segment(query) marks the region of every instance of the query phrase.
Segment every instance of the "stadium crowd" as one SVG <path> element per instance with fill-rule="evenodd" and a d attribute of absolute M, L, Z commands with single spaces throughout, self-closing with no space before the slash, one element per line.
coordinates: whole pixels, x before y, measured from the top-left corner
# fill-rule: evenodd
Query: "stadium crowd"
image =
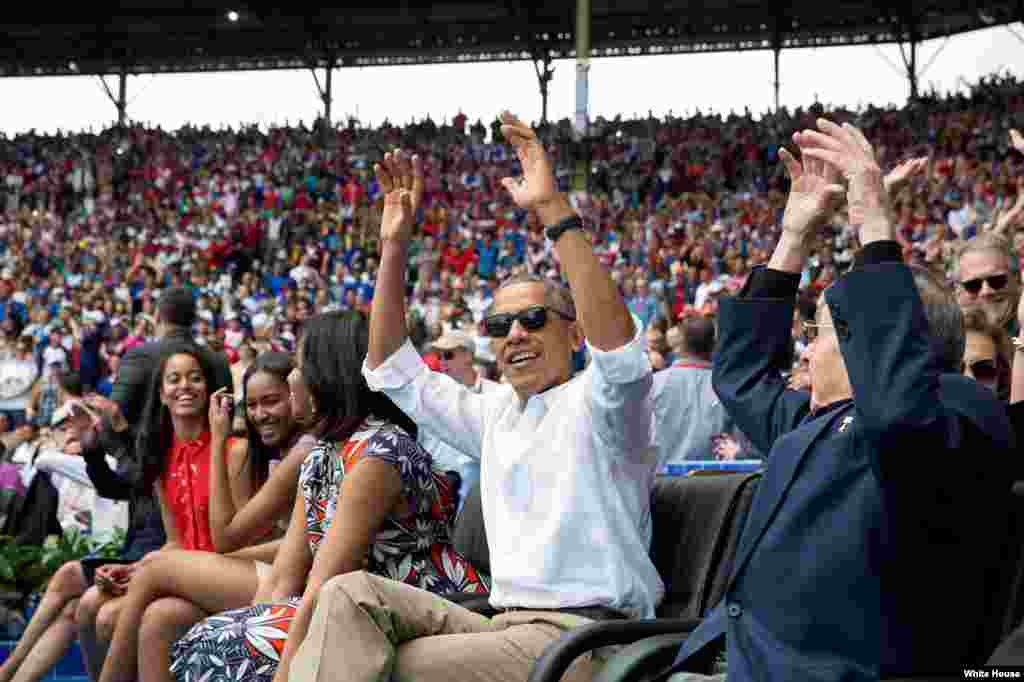
<path fill-rule="evenodd" d="M 81 636 L 91 674 L 99 682 L 229 680 L 379 679 L 392 670 L 410 680 L 443 676 L 456 666 L 472 679 L 523 679 L 547 643 L 582 621 L 651 616 L 664 588 L 649 558 L 650 482 L 665 466 L 689 460 L 763 459 L 766 481 L 802 483 L 781 499 L 755 563 L 680 651 L 678 680 L 707 643 L 724 638 L 730 679 L 865 679 L 918 669 L 938 640 L 950 666 L 964 659 L 955 628 L 940 635 L 921 621 L 922 597 L 899 567 L 913 549 L 941 565 L 956 542 L 924 546 L 911 529 L 940 497 L 957 510 L 967 504 L 944 487 L 911 512 L 893 501 L 908 481 L 884 456 L 921 438 L 938 453 L 1013 450 L 1005 404 L 1024 398 L 1024 368 L 1014 365 L 1024 232 L 1024 84 L 998 74 L 953 97 L 926 96 L 901 108 L 807 110 L 596 121 L 580 139 L 565 121 L 532 129 L 506 113 L 488 124 L 458 115 L 452 122 L 228 130 L 116 128 L 100 132 L 0 139 L 0 440 L 5 459 L 32 468 L 24 449 L 41 440 L 81 460 L 99 496 L 131 503 L 123 561 L 70 562 L 57 573 L 18 647 L 0 667 L 0 682 L 35 682 Z M 770 586 L 799 601 L 824 588 L 819 611 L 881 633 L 881 643 L 835 641 L 831 659 L 805 643 L 815 618 L 794 624 L 757 594 Z M 825 568 L 782 582 L 789 537 L 824 552 L 822 527 L 848 523 L 852 538 L 834 589 Z M 479 571 L 452 544 L 451 528 L 462 504 L 478 488 L 488 529 L 492 574 Z M 795 442 L 834 423 L 842 435 L 851 423 L 866 445 L 814 444 L 814 464 L 799 470 Z M 440 599 L 453 592 L 488 593 L 500 615 L 490 620 Z M 970 481 L 977 501 L 1017 474 L 1006 459 Z M 879 595 L 870 570 L 885 570 L 906 596 L 874 610 L 862 606 Z M 977 509 L 942 530 L 965 544 Z M 601 666 L 590 654 L 570 670 L 571 679 L 589 679 Z M 543 447 L 567 459 L 526 463 L 526 455 Z M 876 531 L 906 542 L 897 550 L 872 544 Z M 825 497 L 838 501 L 816 516 L 800 509 Z M 605 547 L 602 560 L 580 565 L 587 546 Z M 958 595 L 958 612 L 971 613 L 975 589 Z M 766 651 L 792 654 L 763 670 Z M 924 645 L 913 624 L 938 637 Z M 889 309 L 864 315 L 880 299 Z"/>

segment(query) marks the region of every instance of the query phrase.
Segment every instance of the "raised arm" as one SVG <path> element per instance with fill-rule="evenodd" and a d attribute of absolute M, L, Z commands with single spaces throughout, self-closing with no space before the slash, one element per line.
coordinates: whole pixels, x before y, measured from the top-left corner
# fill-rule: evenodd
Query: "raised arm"
<path fill-rule="evenodd" d="M 792 182 L 783 218 L 783 230 L 767 268 L 755 269 L 738 298 L 722 300 L 719 311 L 719 341 L 713 369 L 713 385 L 731 417 L 761 452 L 767 453 L 778 436 L 792 429 L 807 412 L 810 403 L 806 393 L 787 389 L 780 373 L 792 347 L 791 332 L 799 281 L 815 231 L 828 220 L 843 192 L 834 173 L 829 173 L 822 162 L 806 158 L 800 163 L 784 148 L 779 152 Z M 798 133 L 793 140 L 799 145 L 802 139 Z"/>
<path fill-rule="evenodd" d="M 584 231 L 573 229 L 563 232 L 554 244 L 558 259 L 562 266 L 572 292 L 578 319 L 585 337 L 593 348 L 605 351 L 621 348 L 633 340 L 636 334 L 632 316 L 610 275 L 597 258 Z M 508 112 L 502 112 L 502 135 L 514 146 L 523 171 L 522 178 L 503 178 L 502 183 L 520 207 L 535 211 L 544 226 L 550 228 L 577 216 L 566 196 L 558 191 L 552 167 L 543 146 L 531 128 Z"/>
<path fill-rule="evenodd" d="M 852 211 L 861 216 L 860 239 L 864 254 L 891 252 L 891 256 L 878 258 L 874 263 L 855 268 L 826 293 L 853 393 L 859 432 L 871 441 L 882 446 L 873 452 L 890 451 L 899 459 L 903 446 L 911 445 L 918 451 L 933 452 L 933 448 L 955 447 L 962 436 L 957 418 L 943 407 L 939 382 L 940 373 L 952 370 L 945 366 L 932 341 L 921 295 L 910 270 L 899 260 L 887 197 L 872 146 L 857 128 L 819 119 L 819 132 L 809 131 L 804 155 L 822 160 L 840 171 L 849 185 L 848 197 Z M 895 466 L 893 462 L 875 461 L 882 478 Z"/>
<path fill-rule="evenodd" d="M 371 310 L 369 343 L 366 364 L 373 371 L 401 347 L 406 339 L 405 313 L 406 273 L 409 248 L 415 216 L 422 198 L 424 183 L 422 167 L 418 157 L 408 158 L 400 152 L 385 154 L 383 161 L 374 168 L 384 196 L 384 207 L 381 223 L 381 249 L 377 280 Z"/>
<path fill-rule="evenodd" d="M 374 167 L 386 198 L 381 223 L 381 256 L 375 293 L 372 303 L 368 351 L 363 370 L 370 389 L 384 393 L 418 424 L 437 433 L 450 434 L 445 440 L 466 454 L 479 456 L 482 444 L 483 412 L 482 398 L 443 374 L 430 371 L 407 339 L 405 297 L 407 256 L 414 218 L 423 190 L 423 174 L 421 164 L 415 156 L 410 159 L 400 152 L 386 154 L 382 163 Z"/>

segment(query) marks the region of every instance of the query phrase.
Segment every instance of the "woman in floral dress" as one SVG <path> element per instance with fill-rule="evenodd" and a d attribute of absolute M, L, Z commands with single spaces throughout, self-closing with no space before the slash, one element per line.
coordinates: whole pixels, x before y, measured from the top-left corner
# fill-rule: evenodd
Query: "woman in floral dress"
<path fill-rule="evenodd" d="M 449 478 L 433 466 L 431 455 L 416 443 L 416 426 L 383 395 L 369 391 L 360 371 L 369 341 L 367 316 L 352 311 L 322 314 L 305 323 L 291 380 L 293 410 L 313 424 L 318 441 L 300 470 L 300 490 L 286 538 L 274 564 L 271 577 L 251 607 L 221 613 L 198 624 L 174 646 L 171 671 L 178 682 L 268 682 L 287 679 L 290 660 L 306 635 L 320 586 L 334 576 L 356 570 L 365 570 L 438 593 L 487 591 L 487 581 L 451 545 L 450 533 L 455 511 L 455 490 Z"/>

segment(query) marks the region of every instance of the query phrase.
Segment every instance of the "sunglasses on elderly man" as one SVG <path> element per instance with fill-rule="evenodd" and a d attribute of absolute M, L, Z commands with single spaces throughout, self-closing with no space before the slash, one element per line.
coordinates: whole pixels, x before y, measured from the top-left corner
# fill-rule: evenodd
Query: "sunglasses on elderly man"
<path fill-rule="evenodd" d="M 1009 282 L 1009 274 L 1000 274 L 968 280 L 960 283 L 960 286 L 966 291 L 972 295 L 978 294 L 981 290 L 984 283 L 987 282 L 990 288 L 996 291 L 1001 290 L 1006 287 Z"/>
<path fill-rule="evenodd" d="M 569 321 L 573 321 L 576 319 L 560 311 L 543 306 L 537 305 L 528 307 L 516 313 L 500 313 L 489 316 L 484 319 L 484 326 L 487 336 L 494 338 L 502 338 L 507 337 L 516 321 L 527 331 L 536 331 L 542 329 L 547 324 L 549 311 Z"/>

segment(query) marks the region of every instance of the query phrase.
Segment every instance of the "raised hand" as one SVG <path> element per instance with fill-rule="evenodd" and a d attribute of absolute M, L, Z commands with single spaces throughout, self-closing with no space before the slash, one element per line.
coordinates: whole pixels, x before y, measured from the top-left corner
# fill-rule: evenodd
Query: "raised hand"
<path fill-rule="evenodd" d="M 927 167 L 928 161 L 928 157 L 917 157 L 919 158 L 909 159 L 902 162 L 886 175 L 884 179 L 884 185 L 888 194 L 891 198 L 906 186 L 913 177 L 922 173 Z"/>
<path fill-rule="evenodd" d="M 804 156 L 820 160 L 832 167 L 844 178 L 849 188 L 847 192 L 851 222 L 860 225 L 860 241 L 862 246 L 873 241 L 895 239 L 888 211 L 889 203 L 882 176 L 872 146 L 860 130 L 849 124 L 838 125 L 826 119 L 818 119 L 818 131 L 807 130 L 799 134 L 801 150 Z"/>
<path fill-rule="evenodd" d="M 1010 129 L 1010 142 L 1014 149 L 1023 154 L 1024 154 L 1024 137 L 1018 129 Z"/>
<path fill-rule="evenodd" d="M 831 217 L 845 191 L 839 183 L 835 171 L 819 160 L 805 156 L 802 163 L 796 160 L 787 149 L 781 148 L 779 152 L 791 181 L 791 185 L 783 217 L 783 230 L 793 236 L 803 241 L 818 227 Z M 794 135 L 794 142 L 799 146 L 802 142 L 801 133 Z"/>
<path fill-rule="evenodd" d="M 518 206 L 527 209 L 538 209 L 551 202 L 558 200 L 559 194 L 551 163 L 543 146 L 532 129 L 525 123 L 506 111 L 501 114 L 501 133 L 514 147 L 523 171 L 522 177 L 518 178 L 505 177 L 500 182 L 507 189 Z"/>
<path fill-rule="evenodd" d="M 375 165 L 374 169 L 384 195 L 384 206 L 381 224 L 381 239 L 406 243 L 411 237 L 416 213 L 422 200 L 424 189 L 424 176 L 421 162 L 418 156 L 409 157 L 401 151 L 386 154 L 381 163 Z"/>
<path fill-rule="evenodd" d="M 225 442 L 231 433 L 232 425 L 232 413 L 233 399 L 226 386 L 216 391 L 210 396 L 208 412 L 212 440 L 216 442 Z"/>

